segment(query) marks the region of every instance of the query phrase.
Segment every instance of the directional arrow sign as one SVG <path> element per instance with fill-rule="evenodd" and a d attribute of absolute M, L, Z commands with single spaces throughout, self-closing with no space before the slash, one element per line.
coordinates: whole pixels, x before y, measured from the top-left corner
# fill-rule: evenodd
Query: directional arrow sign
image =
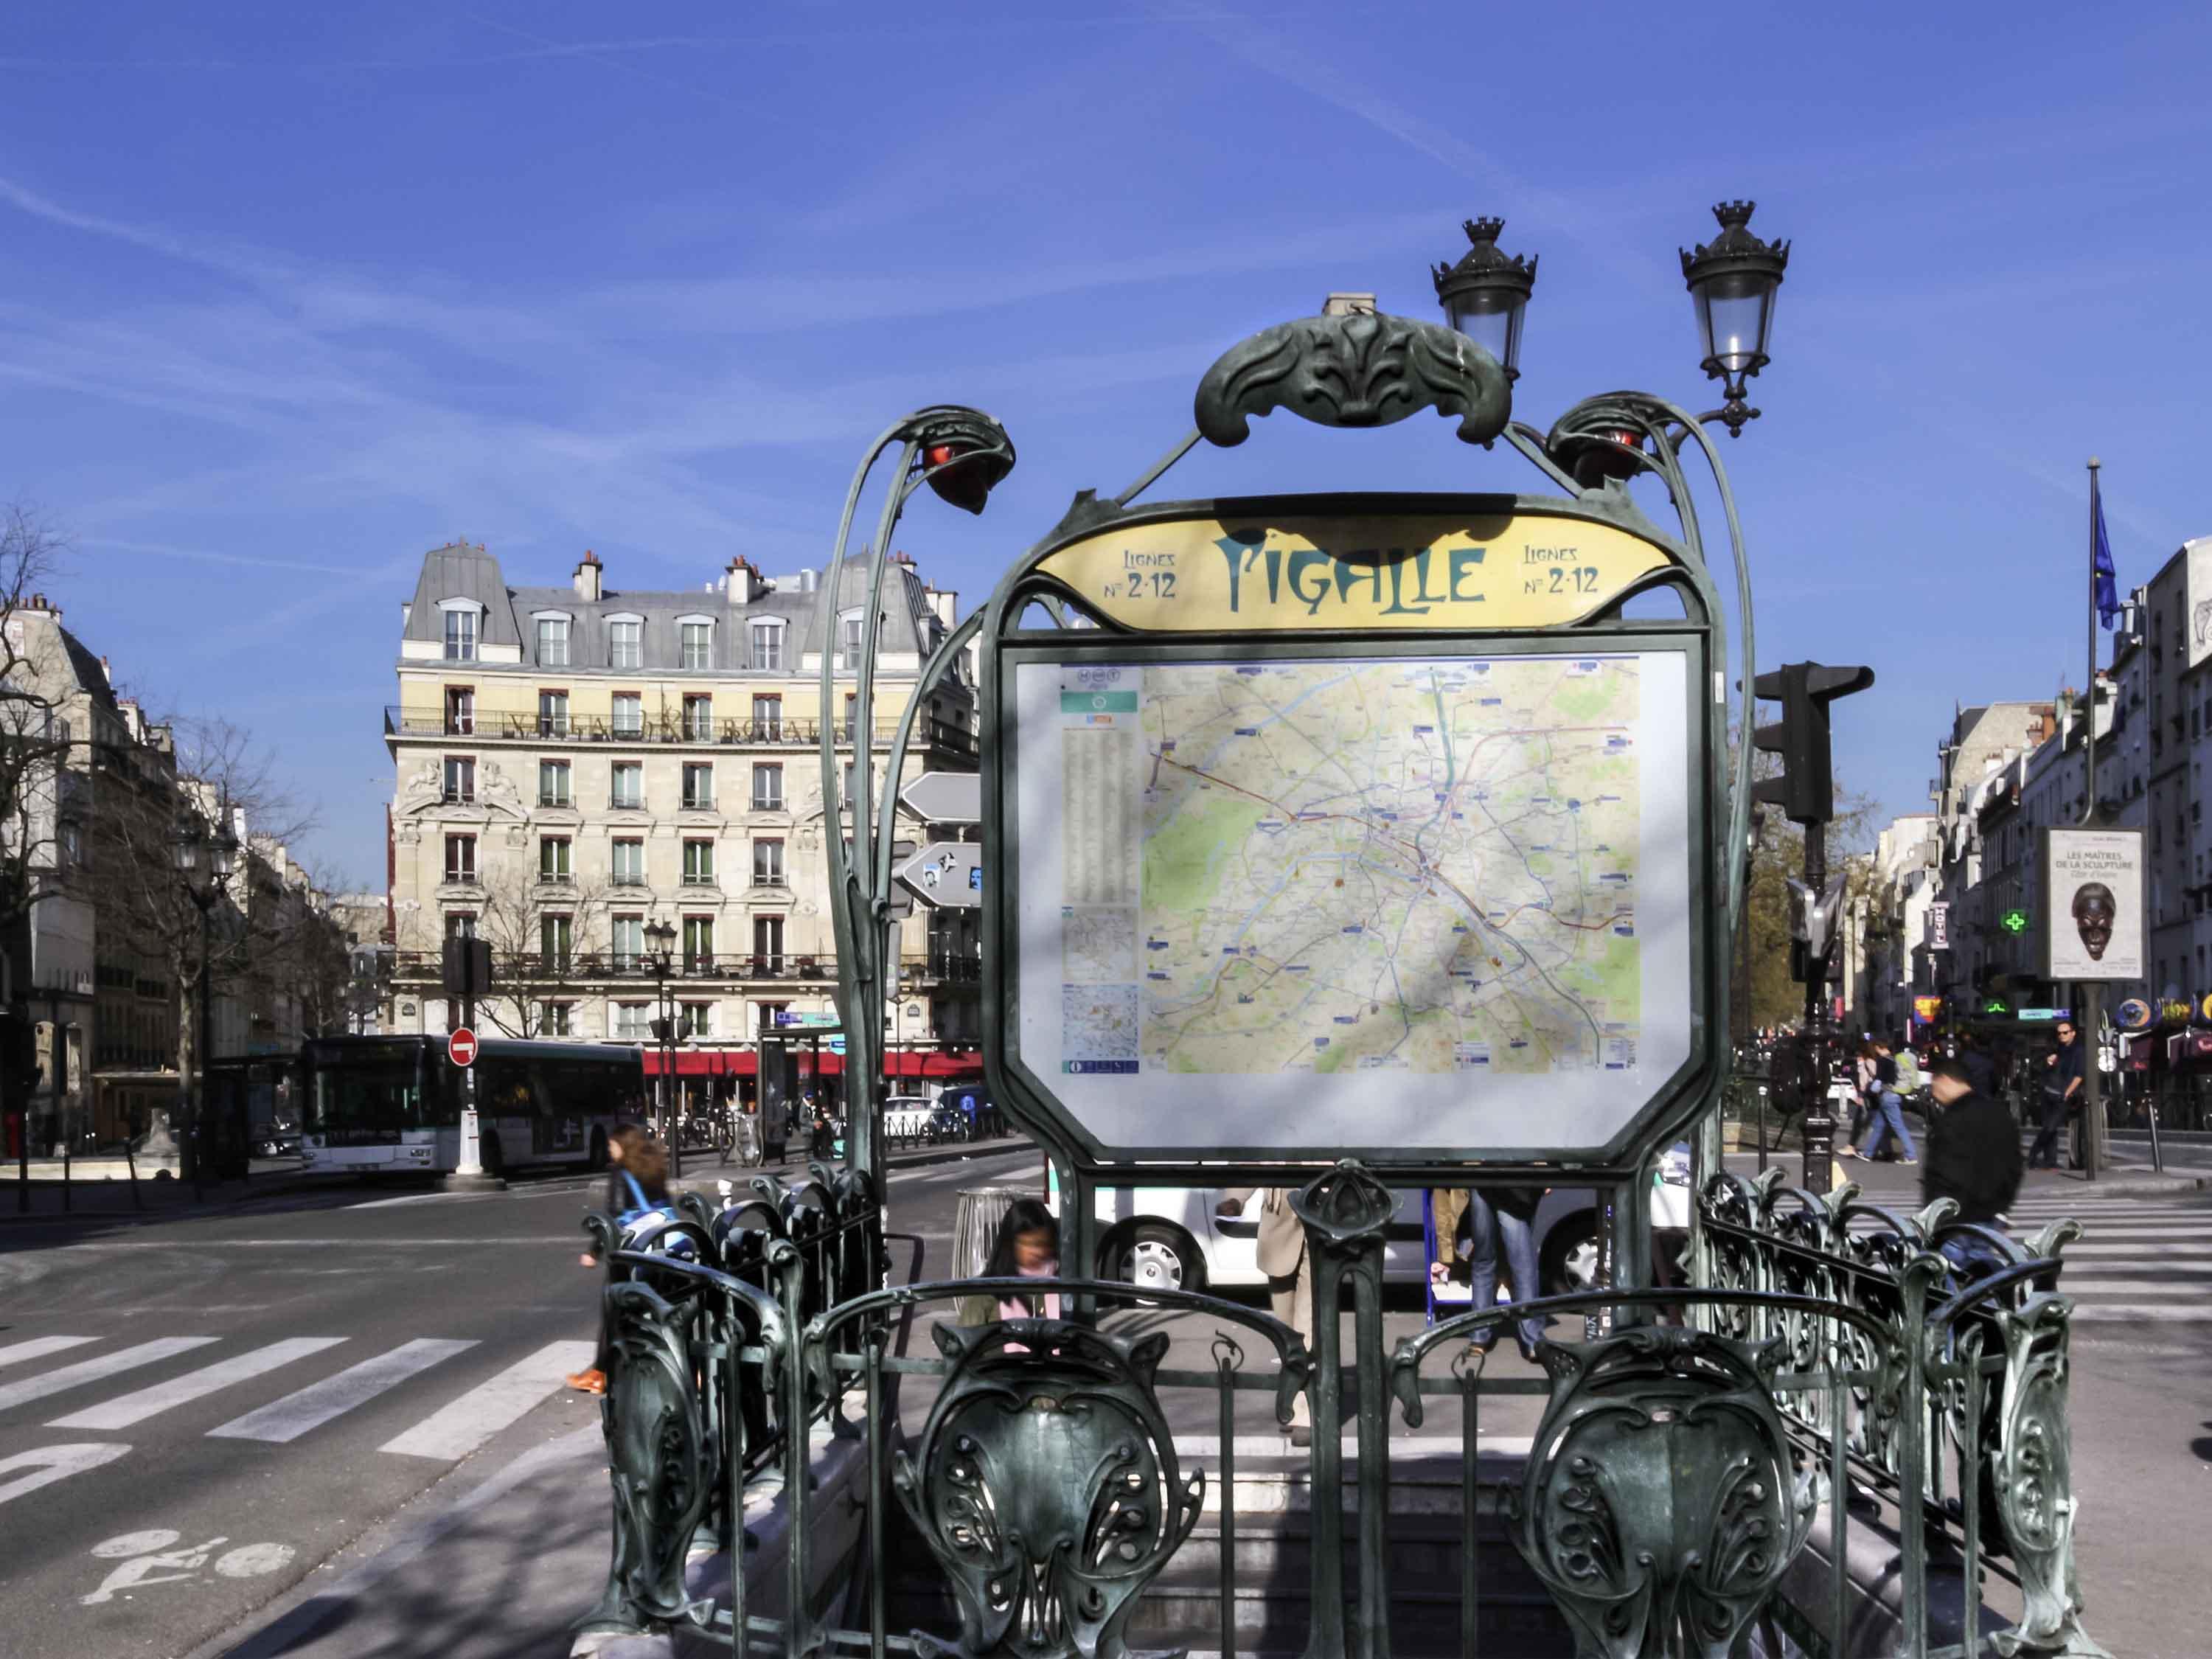
<path fill-rule="evenodd" d="M 970 773 L 928 772 L 920 775 L 901 791 L 900 800 L 908 811 L 927 823 L 953 824 L 980 823 L 981 816 L 980 774 Z"/>
<path fill-rule="evenodd" d="M 937 908 L 979 908 L 982 897 L 980 844 L 942 842 L 930 843 L 896 872 L 898 879 L 914 891 L 923 902 Z"/>

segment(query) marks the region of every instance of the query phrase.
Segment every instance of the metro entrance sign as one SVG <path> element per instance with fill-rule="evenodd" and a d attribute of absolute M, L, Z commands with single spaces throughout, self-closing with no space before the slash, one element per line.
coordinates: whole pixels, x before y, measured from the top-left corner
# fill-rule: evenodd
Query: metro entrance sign
<path fill-rule="evenodd" d="M 465 1069 L 471 1066 L 478 1053 L 478 1040 L 473 1030 L 466 1027 L 456 1028 L 449 1036 L 447 1045 L 448 1059 L 454 1066 Z"/>
<path fill-rule="evenodd" d="M 1499 1173 L 1572 1164 L 1596 1180 L 1622 1179 L 1711 1101 L 1722 1075 L 1723 929 L 1741 878 L 1722 854 L 1748 826 L 1723 827 L 1725 653 L 1717 595 L 1693 539 L 1673 540 L 1595 475 L 1592 488 L 1562 495 L 1311 495 L 1140 505 L 1089 494 L 1002 581 L 981 618 L 985 1056 L 994 1094 L 1077 1174 L 1174 1182 L 1234 1161 L 1242 1177 L 1304 1183 L 1313 1165 L 1352 1157 L 1392 1178 L 1462 1184 L 1470 1162 Z M 1199 434 L 1229 447 L 1276 406 L 1326 425 L 1382 425 L 1426 406 L 1457 416 L 1470 443 L 1502 436 L 1510 394 L 1497 364 L 1449 331 L 1399 319 L 1320 317 L 1257 335 L 1217 362 L 1198 394 Z M 1640 625 L 1620 616 L 1628 594 L 1662 587 L 1678 597 L 1682 620 Z M 1354 337 L 1378 329 L 1404 349 L 1397 356 Z"/>

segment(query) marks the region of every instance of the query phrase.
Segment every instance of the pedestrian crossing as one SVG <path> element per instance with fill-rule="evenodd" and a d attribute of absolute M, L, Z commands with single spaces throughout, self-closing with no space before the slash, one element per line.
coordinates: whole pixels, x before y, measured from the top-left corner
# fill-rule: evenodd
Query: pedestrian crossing
<path fill-rule="evenodd" d="M 382 1455 L 451 1462 L 467 1456 L 565 1386 L 565 1376 L 591 1364 L 596 1345 L 586 1340 L 548 1342 L 488 1376 L 463 1377 L 461 1357 L 483 1346 L 476 1339 L 414 1338 L 377 1353 L 355 1357 L 353 1339 L 340 1335 L 300 1335 L 243 1346 L 212 1335 L 176 1335 L 133 1342 L 76 1334 L 52 1334 L 0 1345 L 0 1444 L 16 1440 L 24 1429 L 110 1435 L 155 1424 L 198 1401 L 234 1399 L 249 1408 L 204 1432 L 207 1439 L 285 1446 L 338 1425 L 350 1414 L 403 1389 L 418 1391 L 423 1414 L 375 1448 Z M 112 1456 L 63 1459 L 66 1473 L 101 1466 L 131 1448 L 75 1444 L 0 1456 L 0 1471 L 51 1461 L 48 1453 L 112 1452 Z M 0 1482 L 0 1503 L 46 1481 Z M 354 1362 L 302 1383 L 317 1360 Z M 135 1388 L 126 1386 L 158 1367 L 167 1373 Z M 56 1417 L 25 1409 L 49 1401 Z"/>
<path fill-rule="evenodd" d="M 2049 1190 L 2022 1193 L 2006 1214 L 2012 1235 L 2029 1243 L 2050 1223 L 2072 1218 L 2082 1227 L 2081 1237 L 2063 1247 L 2058 1290 L 2074 1300 L 2073 1322 L 2078 1327 L 2135 1322 L 2201 1327 L 2212 1332 L 2212 1205 L 2155 1194 L 2103 1196 Z"/>

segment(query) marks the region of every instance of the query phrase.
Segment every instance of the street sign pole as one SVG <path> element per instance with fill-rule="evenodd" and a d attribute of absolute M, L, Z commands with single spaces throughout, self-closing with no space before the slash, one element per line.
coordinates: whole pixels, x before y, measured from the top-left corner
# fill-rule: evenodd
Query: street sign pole
<path fill-rule="evenodd" d="M 506 1181 L 486 1171 L 482 1163 L 478 1087 L 474 1063 L 479 1049 L 475 1033 L 477 998 L 490 990 L 490 951 L 488 942 L 474 939 L 448 939 L 445 964 L 446 989 L 459 1000 L 461 1024 L 448 1036 L 447 1063 L 461 1069 L 461 1105 L 459 1151 L 455 1170 L 443 1183 L 452 1190 L 504 1190 Z"/>

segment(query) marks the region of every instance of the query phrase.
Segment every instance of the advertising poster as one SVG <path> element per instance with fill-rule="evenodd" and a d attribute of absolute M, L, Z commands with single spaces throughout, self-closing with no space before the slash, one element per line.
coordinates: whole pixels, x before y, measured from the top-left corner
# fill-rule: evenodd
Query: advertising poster
<path fill-rule="evenodd" d="M 2045 974 L 2054 981 L 2141 981 L 2148 976 L 2143 836 L 2136 830 L 2053 828 L 2043 830 L 2041 851 L 2046 951 Z"/>

